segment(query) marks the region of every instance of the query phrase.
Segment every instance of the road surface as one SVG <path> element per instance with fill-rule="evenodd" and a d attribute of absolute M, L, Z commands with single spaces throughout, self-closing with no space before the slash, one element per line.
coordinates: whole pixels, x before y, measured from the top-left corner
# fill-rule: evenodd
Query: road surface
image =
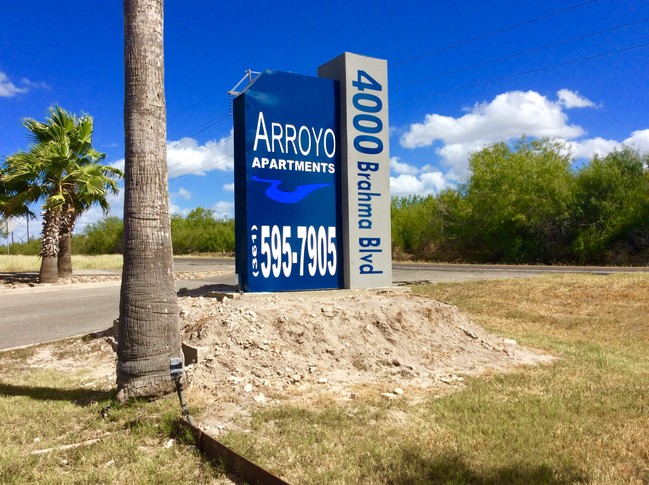
<path fill-rule="evenodd" d="M 0 350 L 77 335 L 106 330 L 119 315 L 119 282 L 0 290 Z M 649 272 L 649 268 L 560 267 L 448 265 L 399 263 L 393 265 L 393 279 L 394 283 L 431 282 L 448 282 L 505 278 L 528 277 L 549 272 L 606 274 L 616 272 Z M 222 284 L 235 285 L 234 260 L 225 258 L 178 258 L 174 264 L 177 272 L 229 271 L 229 274 L 197 280 L 179 280 L 176 287 L 196 288 L 205 285 Z"/>

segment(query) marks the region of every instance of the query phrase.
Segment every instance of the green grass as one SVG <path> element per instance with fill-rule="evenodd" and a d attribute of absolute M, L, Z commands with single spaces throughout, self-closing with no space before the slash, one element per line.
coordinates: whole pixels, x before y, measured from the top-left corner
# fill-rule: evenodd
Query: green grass
<path fill-rule="evenodd" d="M 174 434 L 173 427 L 180 412 L 176 395 L 154 402 L 138 402 L 126 406 L 120 405 L 110 387 L 96 386 L 87 371 L 64 372 L 57 370 L 30 367 L 25 361 L 35 352 L 35 348 L 0 353 L 0 360 L 4 368 L 0 383 L 0 484 L 37 484 L 144 484 L 213 483 L 223 474 L 205 461 L 190 444 L 177 440 L 170 448 L 164 446 Z M 96 439 L 101 439 L 96 443 L 65 450 L 56 450 L 42 454 L 32 454 L 32 452 Z M 101 410 L 110 405 L 107 417 L 102 417 Z"/>
<path fill-rule="evenodd" d="M 400 401 L 361 400 L 345 404 L 328 403 L 316 408 L 286 407 L 255 413 L 252 433 L 229 434 L 224 440 L 234 448 L 283 476 L 291 483 L 427 483 L 488 484 L 647 483 L 649 479 L 649 318 L 649 276 L 553 276 L 528 279 L 432 285 L 415 288 L 415 292 L 455 304 L 493 332 L 562 357 L 553 364 L 521 369 L 508 374 L 466 379 L 463 391 L 440 397 L 432 394 L 417 404 Z"/>
<path fill-rule="evenodd" d="M 561 357 L 552 364 L 517 369 L 509 373 L 465 378 L 465 386 L 455 393 L 445 394 L 407 389 L 403 399 L 383 400 L 377 392 L 359 392 L 359 399 L 346 402 L 320 400 L 311 404 L 269 407 L 253 414 L 249 432 L 233 432 L 218 439 L 291 483 L 363 484 L 492 484 L 649 483 L 649 275 L 576 276 L 572 275 L 420 286 L 414 292 L 454 304 L 492 332 Z M 157 402 L 120 406 L 115 400 L 111 386 L 97 387 L 86 372 L 36 369 L 26 363 L 36 348 L 0 353 L 0 423 L 0 483 L 210 483 L 219 479 L 219 471 L 204 462 L 191 446 L 177 442 L 169 450 L 163 446 L 172 434 L 172 424 L 180 409 L 175 395 Z M 82 441 L 102 436 L 100 443 L 65 451 L 32 456 L 29 451 Z M 108 419 L 101 418 L 100 410 L 110 404 Z M 189 402 L 196 411 L 200 402 Z"/>

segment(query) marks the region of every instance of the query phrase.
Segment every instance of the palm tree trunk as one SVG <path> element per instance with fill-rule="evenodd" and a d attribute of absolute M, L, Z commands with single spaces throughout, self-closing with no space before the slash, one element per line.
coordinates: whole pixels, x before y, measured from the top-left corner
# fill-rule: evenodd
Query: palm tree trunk
<path fill-rule="evenodd" d="M 76 216 L 74 209 L 66 209 L 61 219 L 58 259 L 57 262 L 58 274 L 59 278 L 68 278 L 73 276 L 73 272 L 71 256 L 72 252 L 71 250 L 72 234 L 74 228 L 74 224 Z"/>
<path fill-rule="evenodd" d="M 117 375 L 118 398 L 123 401 L 133 397 L 156 397 L 175 391 L 169 372 L 170 357 L 182 357 L 179 330 L 177 301 L 174 278 L 170 227 L 166 151 L 166 111 L 164 93 L 163 32 L 163 0 L 124 0 L 125 48 L 125 152 L 124 261 L 120 299 Z"/>
<path fill-rule="evenodd" d="M 58 270 L 57 265 L 59 246 L 61 215 L 59 211 L 53 210 L 46 210 L 44 214 L 42 238 L 41 243 L 41 265 L 39 275 L 39 283 L 56 283 L 58 280 Z"/>

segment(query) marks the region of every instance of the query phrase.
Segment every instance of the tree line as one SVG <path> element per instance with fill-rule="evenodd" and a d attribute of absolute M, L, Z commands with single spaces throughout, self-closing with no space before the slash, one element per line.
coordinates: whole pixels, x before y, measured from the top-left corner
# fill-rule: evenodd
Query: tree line
<path fill-rule="evenodd" d="M 521 139 L 514 144 L 496 143 L 475 152 L 470 156 L 470 176 L 459 187 L 446 190 L 437 195 L 394 198 L 391 205 L 393 246 L 396 257 L 415 257 L 423 260 L 489 263 L 643 265 L 649 263 L 649 157 L 627 146 L 603 156 L 595 156 L 579 169 L 573 168 L 573 161 L 565 145 L 557 141 Z"/>
<path fill-rule="evenodd" d="M 173 250 L 176 255 L 199 253 L 223 253 L 232 254 L 234 250 L 234 219 L 217 218 L 212 210 L 199 207 L 184 215 L 176 214 L 171 216 L 171 231 Z M 124 228 L 123 220 L 115 216 L 111 216 L 86 226 L 82 232 L 73 236 L 73 254 L 95 255 L 104 254 L 122 254 L 124 246 L 123 240 Z M 33 240 L 28 243 L 20 243 L 12 244 L 10 248 L 10 254 L 36 255 L 40 252 L 40 240 Z"/>
<path fill-rule="evenodd" d="M 648 155 L 641 156 L 636 150 L 626 147 L 603 156 L 595 156 L 578 170 L 573 167 L 573 160 L 563 144 L 550 140 L 531 140 L 522 138 L 513 144 L 496 143 L 473 153 L 470 158 L 470 175 L 464 183 L 435 195 L 394 197 L 391 204 L 393 255 L 396 259 L 410 259 L 482 263 L 644 265 L 649 262 L 649 188 Z M 171 216 L 171 235 L 174 254 L 234 252 L 234 220 L 215 217 L 213 211 L 199 207 L 186 214 Z M 100 254 L 123 253 L 123 221 L 117 217 L 109 217 L 86 227 L 83 233 L 74 236 L 73 251 L 77 254 Z M 15 254 L 39 254 L 39 240 L 26 244 L 13 244 L 10 251 Z"/>

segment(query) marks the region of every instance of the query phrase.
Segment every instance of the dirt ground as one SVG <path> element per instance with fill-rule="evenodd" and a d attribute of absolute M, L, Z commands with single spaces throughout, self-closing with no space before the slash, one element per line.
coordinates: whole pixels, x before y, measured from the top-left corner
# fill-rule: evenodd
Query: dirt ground
<path fill-rule="evenodd" d="M 212 435 L 246 427 L 247 419 L 255 408 L 279 404 L 310 405 L 325 402 L 370 398 L 418 400 L 433 393 L 441 395 L 462 387 L 465 376 L 507 371 L 523 365 L 532 365 L 552 361 L 553 357 L 517 345 L 515 341 L 494 336 L 470 321 L 454 306 L 413 295 L 407 287 L 393 289 L 320 291 L 266 294 L 223 293 L 219 287 L 204 287 L 196 290 L 184 291 L 178 299 L 183 342 L 195 349 L 199 362 L 186 362 L 188 388 L 187 398 L 196 422 Z M 76 341 L 64 352 L 43 345 L 30 359 L 29 365 L 43 367 L 64 365 L 68 369 L 83 369 L 91 359 L 94 365 L 86 386 L 100 389 L 111 389 L 115 382 L 115 357 L 108 336 Z M 4 288 L 27 285 L 32 281 L 4 281 Z"/>
<path fill-rule="evenodd" d="M 369 394 L 387 399 L 407 399 L 415 401 L 430 391 L 442 394 L 462 386 L 464 376 L 506 371 L 522 365 L 531 365 L 551 361 L 553 357 L 518 346 L 515 341 L 493 336 L 464 317 L 456 307 L 411 294 L 408 287 L 383 290 L 348 290 L 269 294 L 235 294 L 221 300 L 222 294 L 199 290 L 179 300 L 183 341 L 198 349 L 198 363 L 186 365 L 191 386 L 190 397 L 198 398 L 210 411 L 201 412 L 200 420 L 209 433 L 215 434 L 237 428 L 246 422 L 244 418 L 254 407 L 285 403 L 308 405 L 323 401 L 361 399 Z"/>
<path fill-rule="evenodd" d="M 0 273 L 0 289 L 8 289 L 34 287 L 40 286 L 38 282 L 39 276 L 37 272 L 8 272 L 6 273 Z M 63 286 L 73 284 L 95 283 L 115 281 L 116 282 L 121 280 L 121 272 L 109 274 L 90 274 L 86 275 L 80 274 L 76 274 L 68 278 L 60 278 L 58 282 L 48 286 Z M 175 272 L 176 280 L 188 280 L 204 278 L 215 276 L 220 276 L 228 273 L 225 271 L 213 271 L 209 272 Z"/>

